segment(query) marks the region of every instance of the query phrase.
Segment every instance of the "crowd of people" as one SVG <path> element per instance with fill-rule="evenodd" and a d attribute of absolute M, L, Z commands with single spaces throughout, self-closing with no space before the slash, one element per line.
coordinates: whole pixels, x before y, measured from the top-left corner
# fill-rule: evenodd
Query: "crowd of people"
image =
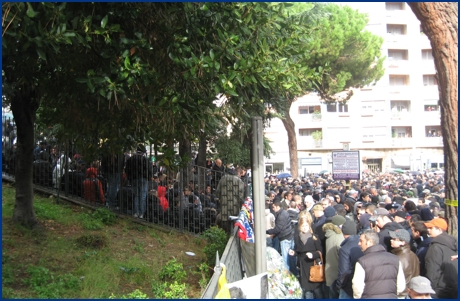
<path fill-rule="evenodd" d="M 439 298 L 446 299 L 457 298 L 458 288 L 457 238 L 448 234 L 448 225 L 445 218 L 444 175 L 427 172 L 399 173 L 376 173 L 366 172 L 359 181 L 334 181 L 330 174 L 312 175 L 299 179 L 285 178 L 277 179 L 275 175 L 265 177 L 266 205 L 265 209 L 267 246 L 276 249 L 284 259 L 285 266 L 297 277 L 307 299 L 400 298 Z M 321 261 L 325 275 L 323 282 L 312 282 L 310 278 L 310 268 Z"/>

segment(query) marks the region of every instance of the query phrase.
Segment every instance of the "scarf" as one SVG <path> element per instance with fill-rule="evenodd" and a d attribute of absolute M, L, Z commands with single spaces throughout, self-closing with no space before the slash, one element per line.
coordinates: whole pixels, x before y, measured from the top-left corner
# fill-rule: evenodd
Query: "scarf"
<path fill-rule="evenodd" d="M 312 235 L 310 231 L 309 231 L 306 233 L 304 233 L 300 231 L 299 237 L 300 235 L 300 239 L 304 245 L 305 243 L 306 245 L 306 241 L 308 240 L 308 238 L 312 237 Z"/>

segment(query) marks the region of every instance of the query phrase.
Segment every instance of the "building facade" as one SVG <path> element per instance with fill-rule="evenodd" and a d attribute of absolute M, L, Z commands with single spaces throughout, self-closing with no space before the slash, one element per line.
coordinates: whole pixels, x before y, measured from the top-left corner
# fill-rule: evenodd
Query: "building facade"
<path fill-rule="evenodd" d="M 366 30 L 383 37 L 382 54 L 387 57 L 384 63 L 385 73 L 376 85 L 355 89 L 353 97 L 345 104 L 328 105 L 322 102 L 316 94 L 310 94 L 298 99 L 291 107 L 290 114 L 296 125 L 299 168 L 299 175 L 319 172 L 323 170 L 332 171 L 332 152 L 347 148 L 360 151 L 361 169 L 367 169 L 384 171 L 390 168 L 398 168 L 408 170 L 420 170 L 432 168 L 444 168 L 443 144 L 441 134 L 439 96 L 434 63 L 429 40 L 423 33 L 419 22 L 407 4 L 403 2 L 359 3 L 342 3 L 369 15 L 369 21 Z M 272 120 L 270 126 L 265 129 L 265 136 L 272 141 L 271 146 L 276 154 L 265 160 L 266 172 L 290 171 L 289 155 L 287 135 L 281 120 Z"/>

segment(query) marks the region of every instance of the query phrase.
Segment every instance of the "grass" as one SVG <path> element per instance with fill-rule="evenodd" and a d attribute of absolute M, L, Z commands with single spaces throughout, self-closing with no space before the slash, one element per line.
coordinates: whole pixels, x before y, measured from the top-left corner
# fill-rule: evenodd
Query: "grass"
<path fill-rule="evenodd" d="M 92 210 L 61 201 L 57 204 L 54 197 L 36 194 L 34 200 L 34 209 L 40 224 L 41 231 L 32 231 L 16 225 L 12 222 L 15 197 L 15 188 L 4 182 L 2 192 L 2 298 L 56 298 L 61 299 L 104 298 L 146 294 L 147 299 L 160 295 L 155 284 L 164 281 L 159 278 L 159 273 L 166 268 L 170 271 L 179 267 L 187 274 L 176 284 L 167 284 L 167 289 L 161 296 L 165 298 L 176 298 L 185 294 L 189 298 L 200 298 L 203 283 L 200 268 L 206 257 L 202 250 L 207 245 L 204 239 L 173 231 L 169 233 L 136 223 L 130 218 L 118 218 L 106 209 Z M 190 257 L 186 255 L 185 251 L 195 252 L 196 256 Z M 171 259 L 178 265 L 171 268 Z M 182 275 L 178 269 L 176 275 Z"/>

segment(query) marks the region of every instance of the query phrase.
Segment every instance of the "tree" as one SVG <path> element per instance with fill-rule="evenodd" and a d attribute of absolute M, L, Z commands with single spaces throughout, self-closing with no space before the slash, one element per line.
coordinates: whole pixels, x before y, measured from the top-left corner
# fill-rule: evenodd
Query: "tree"
<path fill-rule="evenodd" d="M 376 81 L 384 75 L 383 62 L 384 58 L 381 57 L 380 50 L 383 39 L 370 33 L 364 29 L 367 23 L 367 17 L 349 7 L 332 4 L 323 4 L 317 3 L 300 14 L 304 16 L 304 25 L 309 33 L 309 38 L 303 48 L 309 55 L 302 64 L 317 71 L 320 77 L 312 88 L 304 93 L 317 92 L 326 103 L 347 102 L 353 94 L 349 88 L 358 88 Z M 294 122 L 290 116 L 289 111 L 295 98 L 286 100 L 286 107 L 276 108 L 285 115 L 282 121 L 288 135 L 288 143 L 291 171 L 292 177 L 298 177 L 297 141 Z M 347 90 L 345 97 L 341 97 L 336 94 Z"/>
<path fill-rule="evenodd" d="M 457 237 L 458 225 L 458 109 L 458 3 L 454 2 L 408 2 L 408 4 L 421 23 L 423 31 L 427 36 L 431 43 L 435 66 L 437 71 L 437 77 L 439 93 L 439 101 L 441 108 L 441 125 L 444 147 L 444 159 L 446 195 L 446 218 L 448 219 L 449 233 Z"/>

